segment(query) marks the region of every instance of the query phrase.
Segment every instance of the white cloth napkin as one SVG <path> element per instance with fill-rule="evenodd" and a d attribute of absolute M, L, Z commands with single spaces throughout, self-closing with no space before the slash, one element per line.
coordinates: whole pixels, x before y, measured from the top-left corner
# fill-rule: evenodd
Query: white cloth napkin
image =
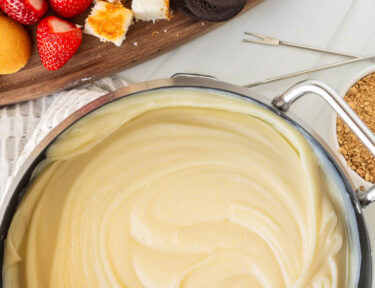
<path fill-rule="evenodd" d="M 16 105 L 6 107 L 0 110 L 0 199 L 11 182 L 16 172 L 36 145 L 47 135 L 49 131 L 55 127 L 62 121 L 77 110 L 86 104 L 107 93 L 127 85 L 126 81 L 118 77 L 105 78 L 94 83 L 75 89 L 58 93 L 50 96 Z"/>

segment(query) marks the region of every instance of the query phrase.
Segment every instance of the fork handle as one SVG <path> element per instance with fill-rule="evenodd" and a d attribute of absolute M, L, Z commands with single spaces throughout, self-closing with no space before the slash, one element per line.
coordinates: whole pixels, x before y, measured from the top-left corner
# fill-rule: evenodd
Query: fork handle
<path fill-rule="evenodd" d="M 336 51 L 328 49 L 323 48 L 319 48 L 306 45 L 299 44 L 280 40 L 279 43 L 281 45 L 297 48 L 299 48 L 307 50 L 321 52 L 329 54 L 334 55 L 342 56 L 350 58 L 358 58 L 362 56 L 358 55 Z"/>

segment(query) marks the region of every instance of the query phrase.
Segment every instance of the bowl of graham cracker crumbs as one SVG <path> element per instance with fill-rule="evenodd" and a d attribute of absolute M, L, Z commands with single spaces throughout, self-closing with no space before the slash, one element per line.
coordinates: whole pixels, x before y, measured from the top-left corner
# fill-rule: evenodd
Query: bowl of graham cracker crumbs
<path fill-rule="evenodd" d="M 366 148 L 340 117 L 335 114 L 332 118 L 332 129 L 333 133 L 331 141 L 334 149 L 342 163 L 347 167 L 353 181 L 356 186 L 361 189 L 370 188 L 375 182 L 375 157 Z M 371 131 L 375 133 L 375 65 L 358 74 L 347 86 L 342 93 L 344 99 L 365 124 L 368 126 Z"/>

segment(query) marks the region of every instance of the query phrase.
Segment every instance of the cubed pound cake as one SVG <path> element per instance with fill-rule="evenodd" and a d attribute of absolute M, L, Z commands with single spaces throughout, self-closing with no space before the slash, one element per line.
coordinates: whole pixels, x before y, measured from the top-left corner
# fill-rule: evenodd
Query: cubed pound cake
<path fill-rule="evenodd" d="M 170 15 L 169 0 L 132 0 L 132 9 L 134 13 L 134 16 L 137 20 L 150 21 L 156 22 L 154 21 L 161 19 L 170 19 Z"/>
<path fill-rule="evenodd" d="M 106 42 L 113 42 L 116 46 L 120 46 L 124 40 L 129 27 L 132 23 L 133 19 L 133 12 L 129 9 L 125 8 L 120 1 L 116 1 L 112 3 L 104 1 L 97 1 L 85 23 L 85 33 L 98 37 L 101 41 Z"/>

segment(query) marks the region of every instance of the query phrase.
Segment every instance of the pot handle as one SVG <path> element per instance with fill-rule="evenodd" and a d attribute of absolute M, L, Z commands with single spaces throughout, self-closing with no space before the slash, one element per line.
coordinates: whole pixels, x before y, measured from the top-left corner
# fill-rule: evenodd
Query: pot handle
<path fill-rule="evenodd" d="M 375 136 L 350 107 L 339 95 L 328 86 L 320 81 L 310 80 L 305 80 L 294 85 L 281 95 L 273 99 L 272 104 L 278 109 L 284 112 L 288 111 L 292 104 L 301 97 L 308 93 L 312 93 L 319 96 L 328 103 L 349 127 L 352 131 L 361 141 L 371 153 L 375 156 Z M 358 198 L 362 206 L 365 207 L 375 201 L 375 184 L 366 191 L 360 191 L 358 194 Z"/>
<path fill-rule="evenodd" d="M 213 80 L 217 80 L 217 78 L 213 76 L 207 75 L 196 73 L 177 73 L 171 76 L 172 79 L 177 78 L 190 77 L 197 78 L 201 78 Z"/>

